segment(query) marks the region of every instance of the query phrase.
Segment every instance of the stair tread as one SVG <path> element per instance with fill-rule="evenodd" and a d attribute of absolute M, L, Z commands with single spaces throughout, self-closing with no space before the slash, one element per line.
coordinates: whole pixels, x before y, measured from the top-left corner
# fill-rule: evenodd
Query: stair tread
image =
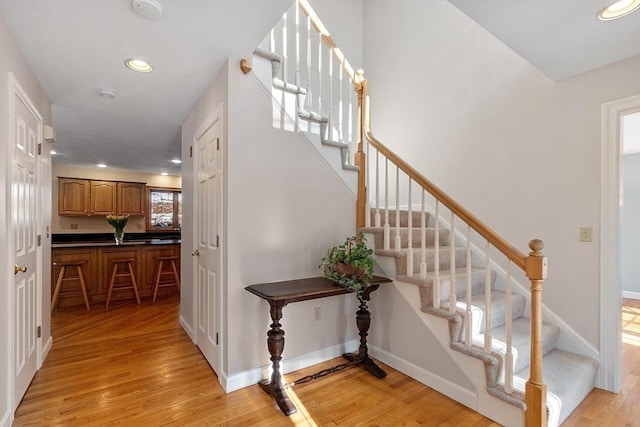
<path fill-rule="evenodd" d="M 427 276 L 425 279 L 421 279 L 417 274 L 412 277 L 404 275 L 398 275 L 396 278 L 397 280 L 413 284 L 420 286 L 432 286 L 432 280 L 435 276 L 435 272 L 427 272 Z M 467 271 L 466 266 L 461 268 L 456 268 L 455 273 L 456 279 L 461 278 L 466 279 Z M 450 270 L 440 270 L 440 278 L 441 282 L 450 280 Z M 481 274 L 484 275 L 486 270 L 484 268 L 480 268 L 472 267 L 471 270 L 472 276 Z M 458 280 L 455 281 L 458 283 Z"/>
<path fill-rule="evenodd" d="M 554 349 L 543 357 L 543 377 L 548 390 L 547 405 L 554 408 L 549 413 L 558 414 L 558 424 L 562 423 L 568 416 L 584 399 L 595 386 L 595 378 L 599 365 L 597 361 L 589 357 L 558 349 Z M 524 385 L 529 377 L 529 368 L 526 367 L 514 374 L 514 388 L 524 390 Z"/>

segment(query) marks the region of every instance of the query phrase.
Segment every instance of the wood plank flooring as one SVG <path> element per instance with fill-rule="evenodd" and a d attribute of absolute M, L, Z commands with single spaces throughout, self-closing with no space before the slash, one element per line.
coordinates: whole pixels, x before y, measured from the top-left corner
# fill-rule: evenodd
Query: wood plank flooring
<path fill-rule="evenodd" d="M 291 394 L 300 411 L 289 418 L 284 416 L 258 386 L 251 386 L 229 394 L 224 393 L 208 364 L 178 324 L 178 299 L 169 296 L 151 304 L 118 303 L 107 312 L 97 305 L 88 313 L 81 307 L 56 310 L 52 317 L 54 346 L 16 412 L 14 426 L 282 426 L 499 426 L 493 422 L 435 391 L 384 365 L 389 375 L 382 381 L 357 368 L 349 369 L 312 382 L 296 386 Z M 595 389 L 563 426 L 640 426 L 640 347 L 625 343 L 625 382 L 623 392 L 617 395 Z M 640 341 L 640 302 L 624 310 L 629 334 Z M 336 359 L 284 376 L 289 381 L 342 362 Z"/>

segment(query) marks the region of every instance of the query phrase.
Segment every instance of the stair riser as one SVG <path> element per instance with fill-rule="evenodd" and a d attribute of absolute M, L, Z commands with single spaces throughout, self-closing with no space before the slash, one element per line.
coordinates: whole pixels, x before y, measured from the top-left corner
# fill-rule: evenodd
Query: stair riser
<path fill-rule="evenodd" d="M 505 299 L 492 299 L 491 304 L 491 322 L 490 327 L 491 329 L 499 327 L 505 324 L 506 320 L 506 303 Z M 524 296 L 517 294 L 513 294 L 511 300 L 512 321 L 523 316 L 526 306 L 526 299 Z M 472 304 L 480 310 L 482 319 L 479 326 L 478 331 L 483 334 L 485 327 L 485 306 L 484 299 L 478 298 L 472 299 Z"/>
<path fill-rule="evenodd" d="M 416 211 L 412 211 L 412 228 L 420 227 L 421 225 L 422 212 Z M 408 227 L 408 211 L 400 211 L 400 227 Z M 396 225 L 396 211 L 391 209 L 389 211 L 389 225 L 392 230 Z M 426 226 L 434 226 L 431 216 L 428 212 L 425 212 L 425 216 Z M 385 222 L 385 212 L 384 208 L 379 210 L 380 216 L 380 226 L 383 226 Z M 375 227 L 375 221 L 376 209 L 372 207 L 371 212 L 371 225 Z"/>
<path fill-rule="evenodd" d="M 439 271 L 441 275 L 448 274 L 451 265 L 450 254 L 451 250 L 447 247 L 442 247 L 439 252 Z M 435 268 L 435 253 L 434 249 L 426 249 L 425 260 L 427 272 L 434 272 Z M 406 275 L 407 271 L 407 253 L 402 251 L 396 264 L 397 266 L 397 275 Z M 455 262 L 455 268 L 466 267 L 466 248 L 457 248 L 455 252 L 456 253 Z M 419 275 L 420 271 L 421 255 L 421 249 L 413 249 L 413 273 Z"/>
<path fill-rule="evenodd" d="M 421 234 L 421 229 L 412 229 L 412 247 L 416 250 L 420 250 L 422 245 Z M 431 228 L 425 230 L 425 248 L 432 248 L 435 243 L 435 230 Z M 376 229 L 373 233 L 375 237 L 374 240 L 375 248 L 384 248 L 384 231 Z M 449 230 L 439 230 L 439 242 L 442 247 L 447 246 L 449 242 Z M 401 247 L 406 249 L 408 246 L 408 239 L 409 233 L 407 228 L 400 229 Z M 393 248 L 395 244 L 395 229 L 390 230 L 389 242 L 390 248 Z M 367 228 L 365 232 L 371 232 Z"/>
<path fill-rule="evenodd" d="M 530 365 L 530 328 L 528 323 L 518 322 L 513 322 L 512 326 L 513 330 L 512 339 L 514 357 L 517 352 L 517 357 L 514 366 L 514 373 Z M 542 353 L 544 355 L 554 349 L 557 345 L 559 334 L 559 328 L 553 325 L 543 323 L 542 332 Z M 504 326 L 492 329 L 492 338 L 503 343 L 505 342 Z M 494 348 L 498 348 L 501 346 L 494 344 Z"/>
<path fill-rule="evenodd" d="M 421 302 L 423 308 L 433 306 L 433 277 L 426 280 L 427 285 L 419 287 Z M 472 272 L 471 281 L 471 291 L 472 295 L 484 292 L 486 279 L 484 272 Z M 451 288 L 451 281 L 448 272 L 440 276 L 440 299 L 441 303 L 447 304 L 449 300 Z M 461 301 L 466 295 L 466 289 L 467 279 L 466 274 L 456 274 L 456 298 Z M 493 271 L 490 278 L 492 285 L 496 276 Z"/>

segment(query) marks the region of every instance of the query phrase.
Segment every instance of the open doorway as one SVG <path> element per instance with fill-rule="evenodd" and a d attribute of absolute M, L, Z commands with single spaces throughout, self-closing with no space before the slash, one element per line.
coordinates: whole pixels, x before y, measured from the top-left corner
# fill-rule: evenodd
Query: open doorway
<path fill-rule="evenodd" d="M 600 264 L 600 367 L 601 365 L 598 387 L 614 392 L 620 392 L 622 381 L 622 320 L 621 239 L 621 215 L 622 155 L 623 151 L 622 142 L 623 121 L 625 116 L 640 112 L 640 95 L 604 104 L 602 108 L 601 184 Z"/>

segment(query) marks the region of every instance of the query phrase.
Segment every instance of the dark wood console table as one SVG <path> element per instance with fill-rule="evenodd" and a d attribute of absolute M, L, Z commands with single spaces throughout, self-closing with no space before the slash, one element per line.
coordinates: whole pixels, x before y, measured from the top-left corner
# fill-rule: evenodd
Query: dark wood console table
<path fill-rule="evenodd" d="M 259 284 L 248 286 L 244 289 L 269 302 L 272 323 L 268 332 L 267 346 L 271 357 L 273 371 L 270 380 L 265 380 L 258 382 L 262 389 L 274 398 L 281 410 L 287 415 L 291 415 L 297 411 L 287 394 L 281 380 L 280 365 L 281 357 L 284 347 L 284 331 L 280 323 L 283 307 L 290 303 L 350 293 L 350 291 L 322 277 Z M 356 319 L 360 337 L 360 345 L 358 353 L 349 353 L 342 355 L 349 361 L 362 367 L 380 379 L 387 375 L 368 355 L 366 340 L 370 324 L 370 313 L 367 308 L 366 301 L 369 301 L 371 292 L 375 291 L 383 283 L 392 282 L 387 278 L 374 276 L 371 281 L 371 286 L 362 292 L 359 309 L 356 314 Z"/>

